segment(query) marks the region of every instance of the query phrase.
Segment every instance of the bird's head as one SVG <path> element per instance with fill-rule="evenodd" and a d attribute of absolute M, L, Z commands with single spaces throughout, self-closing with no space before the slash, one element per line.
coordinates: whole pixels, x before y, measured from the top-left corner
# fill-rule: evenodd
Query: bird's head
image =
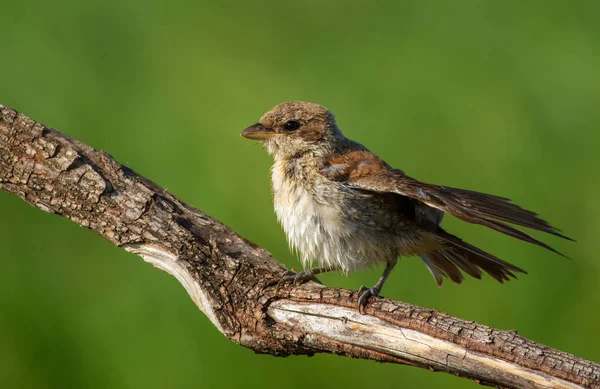
<path fill-rule="evenodd" d="M 320 105 L 306 102 L 293 101 L 279 104 L 263 115 L 259 122 L 245 129 L 241 135 L 245 138 L 262 141 L 268 152 L 276 158 L 286 158 L 311 153 L 319 155 L 324 155 L 332 151 L 338 142 L 344 139 L 335 122 L 334 115 L 324 107 Z"/>

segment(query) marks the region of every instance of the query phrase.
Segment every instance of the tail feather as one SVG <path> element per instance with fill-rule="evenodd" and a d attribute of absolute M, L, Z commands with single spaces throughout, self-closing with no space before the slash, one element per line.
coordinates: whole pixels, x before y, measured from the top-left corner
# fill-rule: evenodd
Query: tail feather
<path fill-rule="evenodd" d="M 428 268 L 438 284 L 441 285 L 443 277 L 449 277 L 454 282 L 459 284 L 462 282 L 463 276 L 457 266 L 445 257 L 441 251 L 437 251 L 427 254 L 421 254 L 420 256 Z"/>
<path fill-rule="evenodd" d="M 440 229 L 438 235 L 445 243 L 447 247 L 430 253 L 419 255 L 429 269 L 436 281 L 438 285 L 441 285 L 444 277 L 449 277 L 454 283 L 461 283 L 462 277 L 461 270 L 475 278 L 481 279 L 482 270 L 497 280 L 502 283 L 516 277 L 515 273 L 527 273 L 522 269 L 483 251 Z"/>

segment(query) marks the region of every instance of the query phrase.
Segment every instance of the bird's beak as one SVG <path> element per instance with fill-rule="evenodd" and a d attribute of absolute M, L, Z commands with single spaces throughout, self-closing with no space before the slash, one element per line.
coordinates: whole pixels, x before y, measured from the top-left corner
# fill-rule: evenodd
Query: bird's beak
<path fill-rule="evenodd" d="M 262 124 L 258 123 L 245 129 L 241 134 L 243 137 L 254 140 L 267 140 L 271 138 L 276 135 L 275 131 L 265 128 Z"/>

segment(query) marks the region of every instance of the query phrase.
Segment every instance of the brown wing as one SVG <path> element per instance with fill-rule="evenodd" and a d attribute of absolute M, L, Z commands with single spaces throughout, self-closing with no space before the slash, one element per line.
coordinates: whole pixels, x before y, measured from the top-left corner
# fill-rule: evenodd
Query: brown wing
<path fill-rule="evenodd" d="M 428 206 L 439 209 L 467 222 L 482 225 L 515 238 L 540 246 L 563 256 L 564 255 L 528 234 L 505 223 L 506 222 L 545 232 L 565 239 L 573 240 L 561 234 L 559 230 L 553 227 L 547 222 L 538 217 L 536 213 L 524 209 L 514 204 L 507 198 L 466 190 L 424 183 L 405 175 L 402 171 L 393 169 L 377 156 L 365 150 L 355 150 L 332 158 L 323 170 L 323 174 L 333 180 L 344 182 L 350 188 L 383 193 L 394 193 L 414 199 Z"/>

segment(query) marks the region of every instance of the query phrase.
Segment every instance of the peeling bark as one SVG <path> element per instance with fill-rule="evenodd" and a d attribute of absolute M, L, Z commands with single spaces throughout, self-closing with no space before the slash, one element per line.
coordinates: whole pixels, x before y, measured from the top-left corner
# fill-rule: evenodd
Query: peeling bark
<path fill-rule="evenodd" d="M 243 238 L 218 221 L 179 200 L 157 185 L 117 162 L 109 154 L 94 149 L 30 119 L 0 104 L 0 188 L 16 195 L 40 209 L 66 217 L 174 276 L 186 289 L 198 307 L 225 336 L 239 344 L 259 352 L 278 356 L 325 353 L 410 365 L 447 372 L 475 380 L 485 385 L 514 388 L 600 388 L 600 365 L 525 339 L 513 331 L 503 331 L 453 317 L 443 313 L 383 298 L 371 299 L 363 316 L 356 311 L 357 292 L 326 287 L 313 283 L 276 289 L 272 285 L 286 269 L 266 251 Z"/>

